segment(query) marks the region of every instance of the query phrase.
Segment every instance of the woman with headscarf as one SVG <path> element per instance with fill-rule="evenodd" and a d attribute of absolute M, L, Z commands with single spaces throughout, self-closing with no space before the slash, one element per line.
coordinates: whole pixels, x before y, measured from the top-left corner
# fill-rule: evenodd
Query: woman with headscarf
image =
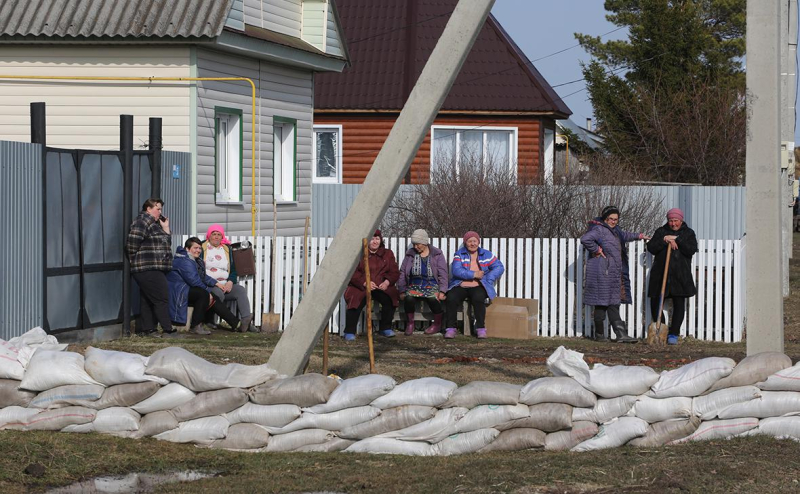
<path fill-rule="evenodd" d="M 633 343 L 639 341 L 627 335 L 627 327 L 620 315 L 620 304 L 631 303 L 631 292 L 630 281 L 627 275 L 627 259 L 626 244 L 632 241 L 651 238 L 643 234 L 623 231 L 618 225 L 620 217 L 619 209 L 613 205 L 603 209 L 601 216 L 589 222 L 587 231 L 581 238 L 581 243 L 590 254 L 586 267 L 583 304 L 594 306 L 593 323 L 593 338 L 597 341 L 607 341 L 604 334 L 603 325 L 607 315 L 618 342 Z"/>
<path fill-rule="evenodd" d="M 411 336 L 414 332 L 414 321 L 417 301 L 425 301 L 433 314 L 434 323 L 423 332 L 428 335 L 440 333 L 442 328 L 442 320 L 444 311 L 442 303 L 445 299 L 448 286 L 448 269 L 447 262 L 442 251 L 431 245 L 427 232 L 423 229 L 417 229 L 412 233 L 411 240 L 412 246 L 407 250 L 400 269 L 400 275 L 397 285 L 400 299 L 404 301 L 404 308 L 407 319 L 404 335 Z"/>
<path fill-rule="evenodd" d="M 648 295 L 651 299 L 651 313 L 654 321 L 659 319 L 663 320 L 663 314 L 658 314 L 660 304 L 661 288 L 668 251 L 671 256 L 664 297 L 672 299 L 673 311 L 667 341 L 668 345 L 677 345 L 681 326 L 684 320 L 686 308 L 686 299 L 696 295 L 697 291 L 693 278 L 691 264 L 693 255 L 698 252 L 698 244 L 695 232 L 684 222 L 683 212 L 677 208 L 672 208 L 667 213 L 667 223 L 656 230 L 647 246 L 648 251 L 654 256 L 648 289 Z"/>
<path fill-rule="evenodd" d="M 373 302 L 379 303 L 381 307 L 381 313 L 380 324 L 378 333 L 386 338 L 394 337 L 396 333 L 391 329 L 394 312 L 399 303 L 399 293 L 395 285 L 399 278 L 399 270 L 393 252 L 383 245 L 383 238 L 380 230 L 376 230 L 368 245 L 371 295 Z M 356 340 L 356 329 L 360 315 L 366 304 L 366 276 L 363 255 L 360 260 L 344 294 L 347 306 L 345 331 L 343 336 L 346 342 Z"/>
<path fill-rule="evenodd" d="M 207 275 L 220 282 L 220 286 L 213 286 L 212 292 L 218 300 L 225 302 L 235 300 L 241 322 L 240 331 L 245 333 L 250 329 L 252 318 L 250 304 L 245 287 L 236 283 L 238 279 L 236 269 L 230 247 L 231 243 L 225 236 L 224 228 L 218 224 L 213 224 L 207 229 L 206 240 L 202 243 L 203 255 Z"/>
<path fill-rule="evenodd" d="M 477 338 L 482 339 L 487 338 L 487 333 L 485 321 L 486 309 L 486 299 L 494 299 L 496 295 L 494 284 L 504 272 L 504 267 L 501 261 L 490 251 L 480 247 L 480 235 L 474 231 L 467 231 L 463 237 L 463 245 L 455 254 L 451 266 L 452 275 L 447 294 L 447 327 L 444 337 L 449 340 L 457 336 L 457 311 L 465 299 L 469 299 L 474 313 Z"/>

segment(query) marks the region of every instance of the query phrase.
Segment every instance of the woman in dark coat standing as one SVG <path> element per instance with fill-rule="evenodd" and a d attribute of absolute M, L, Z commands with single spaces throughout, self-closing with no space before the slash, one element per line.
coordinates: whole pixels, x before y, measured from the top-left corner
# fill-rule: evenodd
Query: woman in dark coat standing
<path fill-rule="evenodd" d="M 391 328 L 394 312 L 399 303 L 399 293 L 395 285 L 399 278 L 399 269 L 393 252 L 383 246 L 383 239 L 380 230 L 376 230 L 368 245 L 371 292 L 373 302 L 378 302 L 381 306 L 381 317 L 379 334 L 388 338 L 396 335 Z M 366 304 L 366 280 L 364 264 L 362 257 L 345 291 L 344 296 L 347 306 L 345 332 L 343 336 L 347 342 L 355 340 L 357 323 L 361 313 Z"/>
<path fill-rule="evenodd" d="M 663 322 L 663 314 L 658 314 L 660 303 L 661 286 L 668 252 L 668 245 L 672 246 L 669 269 L 665 293 L 665 299 L 670 298 L 673 304 L 673 314 L 670 325 L 667 343 L 671 345 L 677 345 L 680 328 L 684 320 L 686 308 L 686 299 L 696 295 L 697 291 L 693 278 L 691 265 L 692 257 L 699 250 L 695 232 L 685 224 L 683 212 L 679 209 L 674 207 L 667 212 L 667 223 L 656 230 L 647 246 L 648 251 L 654 256 L 648 288 L 648 295 L 651 301 L 651 312 L 654 322 L 660 317 Z"/>
<path fill-rule="evenodd" d="M 593 322 L 594 326 L 593 336 L 596 341 L 606 341 L 603 332 L 603 323 L 607 314 L 618 342 L 636 342 L 637 340 L 627 335 L 627 328 L 619 313 L 621 303 L 630 303 L 630 285 L 627 276 L 627 255 L 625 255 L 625 244 L 632 241 L 650 238 L 641 233 L 625 232 L 619 228 L 619 210 L 614 206 L 608 206 L 602 212 L 600 217 L 589 223 L 589 229 L 581 238 L 581 243 L 591 254 L 587 262 L 583 304 L 594 306 Z"/>

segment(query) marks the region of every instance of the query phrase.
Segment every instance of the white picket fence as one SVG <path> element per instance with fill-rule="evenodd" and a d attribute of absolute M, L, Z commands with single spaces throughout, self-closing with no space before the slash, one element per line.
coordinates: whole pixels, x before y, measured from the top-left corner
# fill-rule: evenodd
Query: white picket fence
<path fill-rule="evenodd" d="M 577 239 L 492 238 L 483 240 L 483 247 L 493 251 L 507 268 L 498 283 L 498 296 L 539 300 L 539 336 L 578 337 L 591 333 L 591 307 L 583 306 L 584 267 L 587 254 Z M 699 240 L 699 251 L 693 258 L 693 271 L 699 294 L 689 300 L 686 317 L 680 335 L 711 341 L 737 342 L 741 340 L 745 318 L 745 239 L 739 240 Z M 304 264 L 303 237 L 277 237 L 276 285 L 271 288 L 271 237 L 232 237 L 231 242 L 248 239 L 254 244 L 257 276 L 240 282 L 249 290 L 253 314 L 269 313 L 271 309 L 281 314 L 280 328 L 284 330 L 302 297 Z M 646 294 L 652 260 L 643 242 L 628 243 L 629 265 L 634 303 L 622 307 L 622 318 L 628 323 L 629 335 L 642 339 L 651 320 L 649 301 Z M 309 280 L 313 276 L 333 239 L 311 237 L 309 241 Z M 446 258 L 450 259 L 461 243 L 459 238 L 435 238 L 431 243 L 444 251 Z M 410 242 L 408 238 L 386 238 L 387 245 L 401 261 Z M 330 331 L 337 334 L 344 323 L 344 303 L 343 299 L 331 316 Z M 175 245 L 186 240 L 187 236 L 175 237 Z"/>

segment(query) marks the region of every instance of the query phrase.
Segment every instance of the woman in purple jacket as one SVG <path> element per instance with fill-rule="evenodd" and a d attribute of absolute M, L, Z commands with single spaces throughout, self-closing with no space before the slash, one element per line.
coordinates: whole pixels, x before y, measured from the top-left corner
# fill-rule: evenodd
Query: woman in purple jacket
<path fill-rule="evenodd" d="M 442 251 L 435 247 L 430 245 L 430 240 L 426 231 L 422 229 L 416 229 L 411 236 L 412 247 L 407 250 L 400 269 L 400 277 L 397 283 L 397 287 L 400 293 L 400 299 L 404 301 L 404 307 L 407 318 L 407 323 L 405 331 L 406 336 L 414 335 L 414 320 L 417 301 L 422 300 L 427 303 L 434 316 L 434 323 L 423 332 L 427 335 L 438 334 L 441 330 L 444 309 L 442 305 L 448 286 L 448 269 L 447 262 Z"/>
<path fill-rule="evenodd" d="M 617 342 L 636 343 L 637 339 L 628 336 L 626 325 L 620 316 L 620 306 L 626 296 L 626 288 L 623 281 L 626 270 L 623 264 L 623 255 L 626 243 L 637 240 L 650 240 L 647 236 L 641 233 L 625 232 L 618 227 L 620 212 L 614 205 L 604 208 L 598 221 L 590 222 L 588 231 L 581 237 L 581 243 L 590 253 L 586 268 L 584 295 L 583 303 L 594 307 L 594 340 L 599 341 L 607 341 L 604 336 L 603 324 L 607 314 Z"/>

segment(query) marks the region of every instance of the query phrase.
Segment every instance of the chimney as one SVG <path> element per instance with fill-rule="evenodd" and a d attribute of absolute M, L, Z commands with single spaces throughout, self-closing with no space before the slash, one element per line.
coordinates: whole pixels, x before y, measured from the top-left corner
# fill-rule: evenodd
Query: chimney
<path fill-rule="evenodd" d="M 592 126 L 592 118 L 588 117 L 586 119 L 586 130 L 591 131 L 593 131 Z"/>

